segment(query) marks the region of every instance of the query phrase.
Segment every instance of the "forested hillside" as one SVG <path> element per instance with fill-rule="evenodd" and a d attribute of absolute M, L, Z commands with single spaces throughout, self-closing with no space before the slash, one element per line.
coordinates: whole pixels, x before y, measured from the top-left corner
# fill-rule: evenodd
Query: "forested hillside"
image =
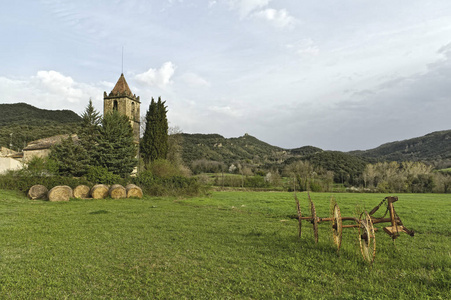
<path fill-rule="evenodd" d="M 76 133 L 82 118 L 72 111 L 68 110 L 50 110 L 40 109 L 24 103 L 19 103 L 15 104 L 0 104 L 0 146 L 9 147 L 12 142 L 12 149 L 18 151 L 24 148 L 27 143 L 31 141 L 59 134 L 72 133 Z"/>
<path fill-rule="evenodd" d="M 197 160 L 208 160 L 221 162 L 228 164 L 239 161 L 244 161 L 251 162 L 256 165 L 260 165 L 270 162 L 284 161 L 288 156 L 287 151 L 279 147 L 273 146 L 261 141 L 254 137 L 247 134 L 237 138 L 225 138 L 218 134 L 182 134 L 183 138 L 183 161 L 187 164 Z"/>
<path fill-rule="evenodd" d="M 445 168 L 451 166 L 451 130 L 432 132 L 424 136 L 405 140 L 387 143 L 376 148 L 364 151 L 354 151 L 349 153 L 374 162 L 377 161 L 422 161 L 430 163 L 439 168 Z"/>
<path fill-rule="evenodd" d="M 81 117 L 71 110 L 50 110 L 40 109 L 25 103 L 17 103 L 15 104 L 0 104 L 0 126 L 18 125 L 34 125 L 43 126 L 54 123 L 59 124 L 76 123 L 81 121 Z"/>
<path fill-rule="evenodd" d="M 334 172 L 335 182 L 352 182 L 353 178 L 357 178 L 363 171 L 367 162 L 363 159 L 354 155 L 337 151 L 324 151 L 319 148 L 311 146 L 307 146 L 294 149 L 285 149 L 267 144 L 250 135 L 246 134 L 241 137 L 228 139 L 220 135 L 214 134 L 205 135 L 201 134 L 183 134 L 183 157 L 186 164 L 194 169 L 202 167 L 202 171 L 218 171 L 220 167 L 227 170 L 231 164 L 246 166 L 256 172 L 264 170 L 277 170 L 281 173 L 289 165 L 301 160 L 308 161 L 314 165 Z"/>

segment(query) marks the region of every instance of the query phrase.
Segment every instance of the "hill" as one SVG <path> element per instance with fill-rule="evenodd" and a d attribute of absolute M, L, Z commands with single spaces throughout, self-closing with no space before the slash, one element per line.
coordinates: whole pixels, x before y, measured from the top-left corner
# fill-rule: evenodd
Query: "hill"
<path fill-rule="evenodd" d="M 15 104 L 0 104 L 0 146 L 9 147 L 11 142 L 13 150 L 20 151 L 29 142 L 35 140 L 59 134 L 66 134 L 76 132 L 81 122 L 81 117 L 74 112 L 69 110 L 50 110 L 40 109 L 25 103 L 17 103 Z"/>
<path fill-rule="evenodd" d="M 376 148 L 364 151 L 353 151 L 349 153 L 371 161 L 423 161 L 428 162 L 440 167 L 445 167 L 451 165 L 451 130 L 445 130 L 431 133 L 421 137 L 418 137 L 401 141 L 397 141 L 384 144 Z"/>
<path fill-rule="evenodd" d="M 194 161 L 203 159 L 221 162 L 228 164 L 238 161 L 244 161 L 251 162 L 256 165 L 283 160 L 287 158 L 287 151 L 279 147 L 273 146 L 261 141 L 254 137 L 247 134 L 237 138 L 225 138 L 218 134 L 187 134 L 183 133 L 183 152 L 182 156 L 185 163 L 189 164 Z"/>
<path fill-rule="evenodd" d="M 227 166 L 238 162 L 254 169 L 254 171 L 260 169 L 266 170 L 273 169 L 278 169 L 281 173 L 285 167 L 290 164 L 300 160 L 304 160 L 309 161 L 313 164 L 334 172 L 336 181 L 351 180 L 362 172 L 367 162 L 364 159 L 351 154 L 337 151 L 325 151 L 319 148 L 311 146 L 307 146 L 293 149 L 285 149 L 271 145 L 261 141 L 254 137 L 247 134 L 237 138 L 226 138 L 217 134 L 183 134 L 183 160 L 189 167 L 194 162 L 201 160 L 208 160 L 223 163 Z"/>
<path fill-rule="evenodd" d="M 37 125 L 39 126 L 51 123 L 58 124 L 76 123 L 81 121 L 81 117 L 71 110 L 50 110 L 40 109 L 25 103 L 17 103 L 15 104 L 0 104 L 0 126 L 21 125 Z"/>
<path fill-rule="evenodd" d="M 433 165 L 437 168 L 446 168 L 451 166 L 451 130 L 429 133 L 424 136 L 402 141 L 391 142 L 370 150 L 345 152 L 335 151 L 325 151 L 316 147 L 308 146 L 292 149 L 285 149 L 267 144 L 248 134 L 237 138 L 226 138 L 217 134 L 183 134 L 183 160 L 190 167 L 194 161 L 204 160 L 222 163 L 227 166 L 237 162 L 246 165 L 254 170 L 264 170 L 277 169 L 281 172 L 286 166 L 300 160 L 308 161 L 327 170 L 333 171 L 335 182 L 352 182 L 360 176 L 367 164 L 382 161 L 422 161 Z"/>

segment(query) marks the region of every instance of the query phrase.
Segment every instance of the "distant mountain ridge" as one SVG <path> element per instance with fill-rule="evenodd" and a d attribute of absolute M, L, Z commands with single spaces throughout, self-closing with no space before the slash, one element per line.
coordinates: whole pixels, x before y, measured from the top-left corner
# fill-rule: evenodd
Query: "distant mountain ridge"
<path fill-rule="evenodd" d="M 183 133 L 183 160 L 187 163 L 192 161 L 204 159 L 229 163 L 237 161 L 252 161 L 257 164 L 263 164 L 266 162 L 273 162 L 287 155 L 286 150 L 276 146 L 273 146 L 247 134 L 241 137 L 235 138 L 226 138 L 218 134 L 189 134 Z"/>
<path fill-rule="evenodd" d="M 15 104 L 0 104 L 0 126 L 7 126 L 15 124 L 26 125 L 41 125 L 45 121 L 55 123 L 60 123 L 64 124 L 81 122 L 81 117 L 71 110 L 52 110 L 40 109 L 25 103 L 17 103 Z"/>
<path fill-rule="evenodd" d="M 29 142 L 43 138 L 61 134 L 69 134 L 77 132 L 82 120 L 76 113 L 70 110 L 52 110 L 40 109 L 25 103 L 17 103 L 15 104 L 0 104 L 0 146 L 11 148 L 16 151 L 21 151 Z"/>
<path fill-rule="evenodd" d="M 352 151 L 348 153 L 373 161 L 426 161 L 439 163 L 446 161 L 451 161 L 451 130 L 444 130 L 430 133 L 424 136 L 398 141 L 387 143 L 373 149 L 362 151 Z"/>
<path fill-rule="evenodd" d="M 187 163 L 202 159 L 222 162 L 229 164 L 235 161 L 244 161 L 267 168 L 274 166 L 280 168 L 287 164 L 299 160 L 307 160 L 318 165 L 324 165 L 335 166 L 329 169 L 335 171 L 346 170 L 351 166 L 352 172 L 347 173 L 356 173 L 363 168 L 366 163 L 373 163 L 383 161 L 419 161 L 430 163 L 439 168 L 447 168 L 451 166 L 451 130 L 430 133 L 421 137 L 387 143 L 373 149 L 363 151 L 359 150 L 347 152 L 333 151 L 326 151 L 314 146 L 308 146 L 292 149 L 286 149 L 263 142 L 254 137 L 247 134 L 237 138 L 225 138 L 218 134 L 183 134 L 183 160 Z"/>

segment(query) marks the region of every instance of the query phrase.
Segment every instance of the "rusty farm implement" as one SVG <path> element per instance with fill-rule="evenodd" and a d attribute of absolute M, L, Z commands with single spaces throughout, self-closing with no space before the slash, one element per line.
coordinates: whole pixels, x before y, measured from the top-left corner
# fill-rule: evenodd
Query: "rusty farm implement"
<path fill-rule="evenodd" d="M 330 222 L 332 233 L 333 241 L 339 253 L 342 240 L 342 230 L 346 228 L 358 228 L 358 236 L 361 252 L 365 260 L 370 263 L 374 261 L 376 253 L 376 237 L 375 233 L 378 229 L 373 224 L 390 223 L 389 226 L 383 227 L 383 230 L 394 240 L 399 237 L 401 232 L 414 236 L 414 231 L 407 229 L 403 224 L 400 218 L 396 212 L 393 205 L 398 199 L 397 197 L 386 197 L 375 207 L 369 213 L 366 211 L 362 212 L 359 217 L 342 217 L 339 207 L 332 196 L 331 203 L 330 216 L 326 218 L 317 217 L 315 206 L 308 193 L 308 197 L 310 210 L 310 216 L 303 216 L 298 198 L 295 192 L 295 199 L 296 201 L 299 225 L 299 237 L 301 237 L 302 231 L 302 221 L 306 221 L 312 224 L 315 242 L 318 243 L 318 224 L 325 222 Z M 374 215 L 384 203 L 388 209 L 382 217 L 374 217 Z M 343 224 L 345 222 L 352 224 Z"/>

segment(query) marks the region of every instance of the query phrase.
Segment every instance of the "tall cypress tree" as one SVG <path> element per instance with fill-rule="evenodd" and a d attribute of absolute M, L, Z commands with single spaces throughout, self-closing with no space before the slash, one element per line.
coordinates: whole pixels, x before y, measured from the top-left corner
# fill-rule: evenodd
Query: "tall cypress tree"
<path fill-rule="evenodd" d="M 157 103 L 152 97 L 146 116 L 146 125 L 141 146 L 141 151 L 145 164 L 159 159 L 166 159 L 168 151 L 168 132 L 167 109 L 165 105 L 165 101 L 161 101 L 160 96 Z"/>

